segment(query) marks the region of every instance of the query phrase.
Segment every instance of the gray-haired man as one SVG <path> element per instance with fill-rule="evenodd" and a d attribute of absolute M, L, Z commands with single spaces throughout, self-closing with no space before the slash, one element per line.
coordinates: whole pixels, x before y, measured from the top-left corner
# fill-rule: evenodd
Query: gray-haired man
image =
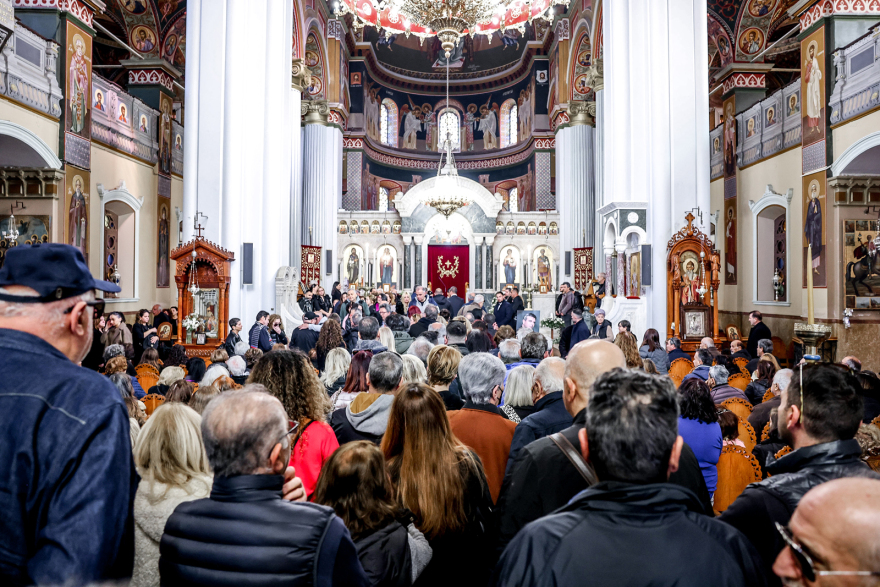
<path fill-rule="evenodd" d="M 281 403 L 261 386 L 249 386 L 241 390 L 226 392 L 210 402 L 202 417 L 202 434 L 208 459 L 214 474 L 210 498 L 185 502 L 178 506 L 166 523 L 161 541 L 159 566 L 163 585 L 226 585 L 241 584 L 260 585 L 275 582 L 299 583 L 304 576 L 314 577 L 316 583 L 331 585 L 369 585 L 348 530 L 332 509 L 305 502 L 293 503 L 282 498 L 284 481 L 291 450 L 291 434 L 286 413 Z M 223 564 L 218 564 L 218 552 L 234 552 L 236 556 L 222 556 Z"/>

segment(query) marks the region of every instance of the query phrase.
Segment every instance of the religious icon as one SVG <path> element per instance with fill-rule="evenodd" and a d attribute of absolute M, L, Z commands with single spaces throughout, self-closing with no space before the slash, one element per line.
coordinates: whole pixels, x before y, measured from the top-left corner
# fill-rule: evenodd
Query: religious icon
<path fill-rule="evenodd" d="M 503 268 L 506 284 L 515 284 L 517 262 L 513 248 L 507 248 L 506 256 L 503 262 Z"/>
<path fill-rule="evenodd" d="M 76 32 L 73 36 L 72 46 L 73 50 L 70 60 L 68 79 L 69 94 L 68 99 L 70 110 L 70 123 L 69 128 L 73 133 L 82 134 L 86 124 L 86 117 L 88 110 L 87 98 L 89 91 L 90 71 L 86 55 L 86 43 L 82 35 Z"/>
<path fill-rule="evenodd" d="M 96 90 L 95 94 L 95 98 L 94 109 L 98 110 L 102 112 L 106 112 L 104 104 L 104 98 L 103 94 L 100 90 Z"/>
<path fill-rule="evenodd" d="M 132 40 L 135 47 L 138 51 L 147 52 L 153 51 L 156 45 L 154 33 L 148 28 L 144 26 L 137 26 L 132 32 Z"/>
<path fill-rule="evenodd" d="M 378 222 L 379 221 L 373 221 L 370 231 L 371 234 L 379 234 L 380 232 L 380 226 Z"/>
<path fill-rule="evenodd" d="M 136 15 L 142 14 L 146 12 L 147 6 L 147 0 L 121 0 L 120 4 L 121 4 L 124 9 L 129 12 Z"/>
<path fill-rule="evenodd" d="M 170 151 L 171 121 L 170 110 L 171 112 L 171 98 L 161 93 L 160 100 L 159 131 L 159 161 L 161 171 L 169 175 L 171 171 L 171 155 Z"/>
<path fill-rule="evenodd" d="M 125 104 L 120 104 L 119 111 L 118 121 L 126 123 L 128 123 L 126 107 Z"/>
<path fill-rule="evenodd" d="M 350 285 L 358 282 L 360 275 L 360 259 L 355 248 L 352 248 L 347 262 L 347 278 Z"/>
<path fill-rule="evenodd" d="M 720 52 L 723 56 L 728 56 L 730 48 L 729 45 L 729 41 L 726 36 L 720 36 L 717 41 L 717 45 Z"/>
<path fill-rule="evenodd" d="M 543 236 L 547 235 L 548 231 L 547 226 L 545 222 L 541 222 L 538 226 L 538 235 Z"/>
<path fill-rule="evenodd" d="M 725 104 L 724 127 L 724 155 L 725 177 L 731 177 L 735 175 L 736 165 L 736 123 L 734 115 L 734 104 L 735 96 L 728 99 Z"/>
<path fill-rule="evenodd" d="M 400 234 L 401 232 L 401 222 L 399 221 L 395 221 L 392 226 L 392 233 L 395 234 Z"/>
<path fill-rule="evenodd" d="M 788 111 L 787 116 L 792 116 L 799 113 L 800 109 L 798 101 L 798 94 L 796 93 L 789 96 L 788 107 Z"/>
<path fill-rule="evenodd" d="M 420 109 L 418 115 L 415 111 L 418 107 L 412 108 L 407 103 L 401 106 L 401 112 L 403 116 L 404 125 L 403 140 L 403 148 L 412 150 L 417 148 L 417 133 L 422 130 L 422 122 L 419 116 Z"/>
<path fill-rule="evenodd" d="M 309 94 L 314 96 L 322 93 L 323 87 L 323 83 L 321 79 L 317 77 L 313 76 L 309 85 L 308 90 Z"/>
<path fill-rule="evenodd" d="M 776 122 L 775 112 L 775 108 L 771 107 L 767 109 L 766 114 L 767 121 L 766 126 L 767 127 L 773 126 Z"/>
<path fill-rule="evenodd" d="M 539 249 L 536 261 L 537 279 L 541 292 L 545 293 L 552 290 L 551 268 L 552 264 L 551 260 L 544 247 Z"/>
<path fill-rule="evenodd" d="M 526 227 L 524 223 L 525 222 L 519 222 L 517 226 L 516 233 L 516 234 L 521 236 L 526 234 Z"/>
<path fill-rule="evenodd" d="M 590 67 L 591 63 L 591 56 L 590 51 L 581 51 L 578 55 L 577 59 L 578 63 L 581 67 Z"/>
<path fill-rule="evenodd" d="M 536 235 L 537 233 L 537 227 L 535 223 L 534 222 L 530 222 L 527 227 L 527 231 L 528 235 Z"/>
<path fill-rule="evenodd" d="M 806 93 L 805 97 L 806 105 L 806 132 L 811 133 L 818 131 L 821 134 L 822 98 L 822 85 L 823 73 L 819 65 L 818 56 L 818 42 L 815 39 L 808 44 L 807 55 L 803 71 L 803 80 L 806 84 Z"/>
<path fill-rule="evenodd" d="M 574 88 L 576 92 L 582 96 L 589 94 L 592 88 L 588 84 L 588 74 L 581 74 L 575 79 Z"/>
<path fill-rule="evenodd" d="M 750 117 L 747 121 L 747 138 L 750 137 L 754 136 L 756 134 L 755 127 L 755 119 Z"/>
<path fill-rule="evenodd" d="M 777 0 L 751 0 L 748 7 L 748 10 L 751 15 L 755 17 L 762 17 L 770 14 Z"/>
<path fill-rule="evenodd" d="M 157 271 L 157 287 L 169 287 L 169 222 L 168 205 L 165 203 L 160 203 L 160 207 L 158 227 L 158 248 Z"/>
<path fill-rule="evenodd" d="M 350 86 L 357 86 L 362 85 L 362 76 L 361 72 L 351 72 L 350 77 Z"/>
<path fill-rule="evenodd" d="M 552 235 L 558 235 L 559 233 L 558 226 L 556 222 L 551 222 L 549 226 L 549 234 Z"/>
<path fill-rule="evenodd" d="M 763 44 L 763 34 L 758 28 L 752 28 L 743 33 L 740 38 L 740 48 L 742 52 L 750 55 L 759 52 Z"/>
<path fill-rule="evenodd" d="M 819 198 L 821 189 L 820 188 L 819 180 L 815 179 L 810 182 L 808 192 L 807 211 L 805 225 L 805 237 L 807 242 L 811 247 L 811 263 L 809 266 L 817 276 L 820 272 L 822 245 L 822 229 L 823 225 L 822 216 L 822 207 Z"/>
<path fill-rule="evenodd" d="M 720 139 L 719 137 L 715 137 L 713 141 L 713 153 L 719 153 L 720 151 Z"/>
<path fill-rule="evenodd" d="M 379 260 L 380 273 L 381 277 L 381 283 L 386 284 L 391 284 L 393 279 L 394 259 L 390 247 L 386 246 L 383 250 Z"/>
<path fill-rule="evenodd" d="M 725 253 L 726 261 L 727 280 L 728 284 L 736 280 L 736 224 L 734 210 L 734 205 L 730 205 L 727 210 L 727 218 L 725 231 L 726 243 L 726 249 Z"/>
<path fill-rule="evenodd" d="M 340 221 L 339 226 L 339 234 L 340 234 L 344 235 L 348 233 L 348 227 L 347 222 L 343 220 L 344 221 Z"/>
<path fill-rule="evenodd" d="M 698 265 L 696 260 L 692 258 L 683 261 L 682 266 L 682 283 L 681 288 L 682 292 L 681 297 L 683 304 L 695 303 L 699 301 L 697 290 L 699 286 L 699 278 Z"/>
<path fill-rule="evenodd" d="M 148 133 L 148 123 L 147 118 L 143 113 L 140 117 L 139 130 L 140 132 L 144 133 Z"/>
<path fill-rule="evenodd" d="M 305 64 L 309 67 L 313 67 L 318 65 L 319 61 L 319 56 L 317 52 L 312 50 L 307 50 L 305 53 Z"/>
<path fill-rule="evenodd" d="M 481 115 L 478 130 L 483 131 L 484 149 L 493 149 L 498 148 L 497 133 L 497 117 L 498 107 L 497 103 L 493 103 L 491 109 L 488 104 L 491 100 L 491 95 L 486 104 L 480 107 L 480 113 Z"/>
<path fill-rule="evenodd" d="M 629 272 L 629 277 L 627 285 L 629 286 L 629 297 L 639 297 L 641 292 L 640 284 L 641 282 L 641 252 L 637 252 L 630 255 Z"/>
<path fill-rule="evenodd" d="M 382 231 L 382 234 L 391 234 L 391 224 L 389 221 L 385 220 L 382 225 L 381 227 Z"/>
<path fill-rule="evenodd" d="M 88 220 L 87 195 L 84 191 L 83 178 L 79 175 L 75 175 L 71 183 L 72 189 L 68 187 L 68 193 L 70 197 L 70 203 L 68 213 L 68 244 L 73 246 L 80 250 L 85 258 L 86 254 L 87 244 Z"/>
<path fill-rule="evenodd" d="M 180 134 L 177 134 L 175 140 L 175 150 L 179 151 L 182 150 L 182 138 Z"/>
<path fill-rule="evenodd" d="M 496 221 L 496 234 L 500 235 L 504 234 L 504 223 L 500 221 Z"/>
<path fill-rule="evenodd" d="M 513 222 L 509 221 L 506 226 L 506 227 L 505 231 L 507 235 L 514 235 L 515 233 L 515 226 Z"/>

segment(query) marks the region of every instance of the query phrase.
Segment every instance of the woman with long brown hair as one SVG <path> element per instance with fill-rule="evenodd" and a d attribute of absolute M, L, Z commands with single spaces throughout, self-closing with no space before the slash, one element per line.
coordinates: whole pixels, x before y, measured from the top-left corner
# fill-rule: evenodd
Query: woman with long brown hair
<path fill-rule="evenodd" d="M 341 446 L 329 459 L 322 470 L 313 497 L 314 503 L 332 507 L 345 524 L 358 551 L 358 557 L 372 585 L 409 585 L 417 579 L 431 558 L 431 549 L 425 537 L 413 524 L 413 516 L 396 501 L 382 451 L 370 441 L 354 441 Z"/>
<path fill-rule="evenodd" d="M 645 333 L 639 350 L 639 354 L 642 359 L 648 359 L 652 361 L 658 373 L 664 375 L 668 373 L 669 362 L 668 353 L 660 342 L 659 333 L 656 329 L 650 328 L 645 331 Z"/>
<path fill-rule="evenodd" d="M 315 365 L 322 374 L 325 370 L 327 356 L 334 348 L 345 348 L 345 343 L 342 334 L 342 330 L 340 324 L 333 320 L 327 320 L 321 328 L 316 345 L 317 358 Z"/>
<path fill-rule="evenodd" d="M 455 584 L 460 587 L 486 584 L 491 570 L 491 557 L 485 552 L 485 544 L 491 544 L 494 522 L 491 518 L 492 501 L 482 464 L 477 456 L 466 447 L 452 434 L 443 401 L 431 387 L 423 384 L 411 384 L 398 391 L 393 401 L 381 447 L 386 459 L 397 501 L 414 514 L 417 528 L 427 537 L 433 550 L 432 560 L 416 585 L 444 585 Z"/>
<path fill-rule="evenodd" d="M 141 365 L 146 364 L 152 365 L 154 367 L 158 370 L 162 369 L 163 364 L 159 357 L 159 354 L 157 350 L 152 348 L 148 348 L 143 351 L 141 356 L 140 363 Z"/>
<path fill-rule="evenodd" d="M 614 344 L 622 350 L 626 359 L 626 367 L 630 369 L 642 369 L 643 367 L 641 358 L 633 335 L 626 332 L 619 332 L 615 338 Z"/>
<path fill-rule="evenodd" d="M 290 465 L 295 467 L 297 476 L 301 478 L 307 495 L 313 492 L 323 464 L 339 446 L 335 433 L 324 419 L 329 407 L 326 392 L 308 358 L 299 351 L 281 350 L 263 355 L 254 366 L 248 379 L 248 384 L 257 383 L 265 386 L 268 391 L 280 400 L 286 411 L 290 422 L 296 429 L 291 439 L 291 452 Z"/>
<path fill-rule="evenodd" d="M 330 399 L 332 406 L 332 410 L 343 409 L 349 405 L 359 393 L 368 391 L 369 387 L 367 379 L 369 368 L 373 355 L 372 351 L 358 351 L 352 357 L 350 366 L 344 383 L 341 389 L 333 394 Z"/>
<path fill-rule="evenodd" d="M 749 401 L 754 405 L 762 403 L 763 397 L 772 385 L 772 382 L 777 370 L 773 363 L 769 360 L 763 360 L 763 355 L 758 362 L 758 366 L 755 372 L 756 376 L 755 380 L 749 383 L 745 390 L 745 394 Z"/>

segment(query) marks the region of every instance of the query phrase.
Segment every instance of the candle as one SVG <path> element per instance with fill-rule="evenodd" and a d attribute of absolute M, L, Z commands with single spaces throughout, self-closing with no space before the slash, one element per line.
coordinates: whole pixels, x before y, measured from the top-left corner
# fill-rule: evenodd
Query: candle
<path fill-rule="evenodd" d="M 808 244 L 808 250 L 806 266 L 805 268 L 807 273 L 806 279 L 807 287 L 808 324 L 812 325 L 815 323 L 814 316 L 813 287 L 812 262 L 812 251 L 811 244 Z"/>

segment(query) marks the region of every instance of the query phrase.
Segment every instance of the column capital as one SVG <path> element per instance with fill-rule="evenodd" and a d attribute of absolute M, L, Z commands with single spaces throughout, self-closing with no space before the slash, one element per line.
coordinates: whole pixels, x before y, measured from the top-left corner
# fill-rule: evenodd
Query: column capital
<path fill-rule="evenodd" d="M 304 118 L 304 125 L 317 124 L 327 126 L 330 113 L 330 109 L 327 100 L 304 100 L 301 104 L 301 113 Z"/>
<path fill-rule="evenodd" d="M 579 126 L 586 125 L 593 126 L 595 123 L 596 109 L 596 101 L 579 101 L 573 100 L 569 102 L 568 112 L 570 120 L 569 126 Z"/>
<path fill-rule="evenodd" d="M 592 88 L 594 92 L 597 91 L 604 90 L 604 61 L 602 57 L 597 57 L 588 69 L 587 74 L 587 85 Z"/>
<path fill-rule="evenodd" d="M 311 84 L 311 71 L 306 67 L 303 59 L 293 59 L 291 74 L 291 87 L 296 90 L 301 92 Z"/>

